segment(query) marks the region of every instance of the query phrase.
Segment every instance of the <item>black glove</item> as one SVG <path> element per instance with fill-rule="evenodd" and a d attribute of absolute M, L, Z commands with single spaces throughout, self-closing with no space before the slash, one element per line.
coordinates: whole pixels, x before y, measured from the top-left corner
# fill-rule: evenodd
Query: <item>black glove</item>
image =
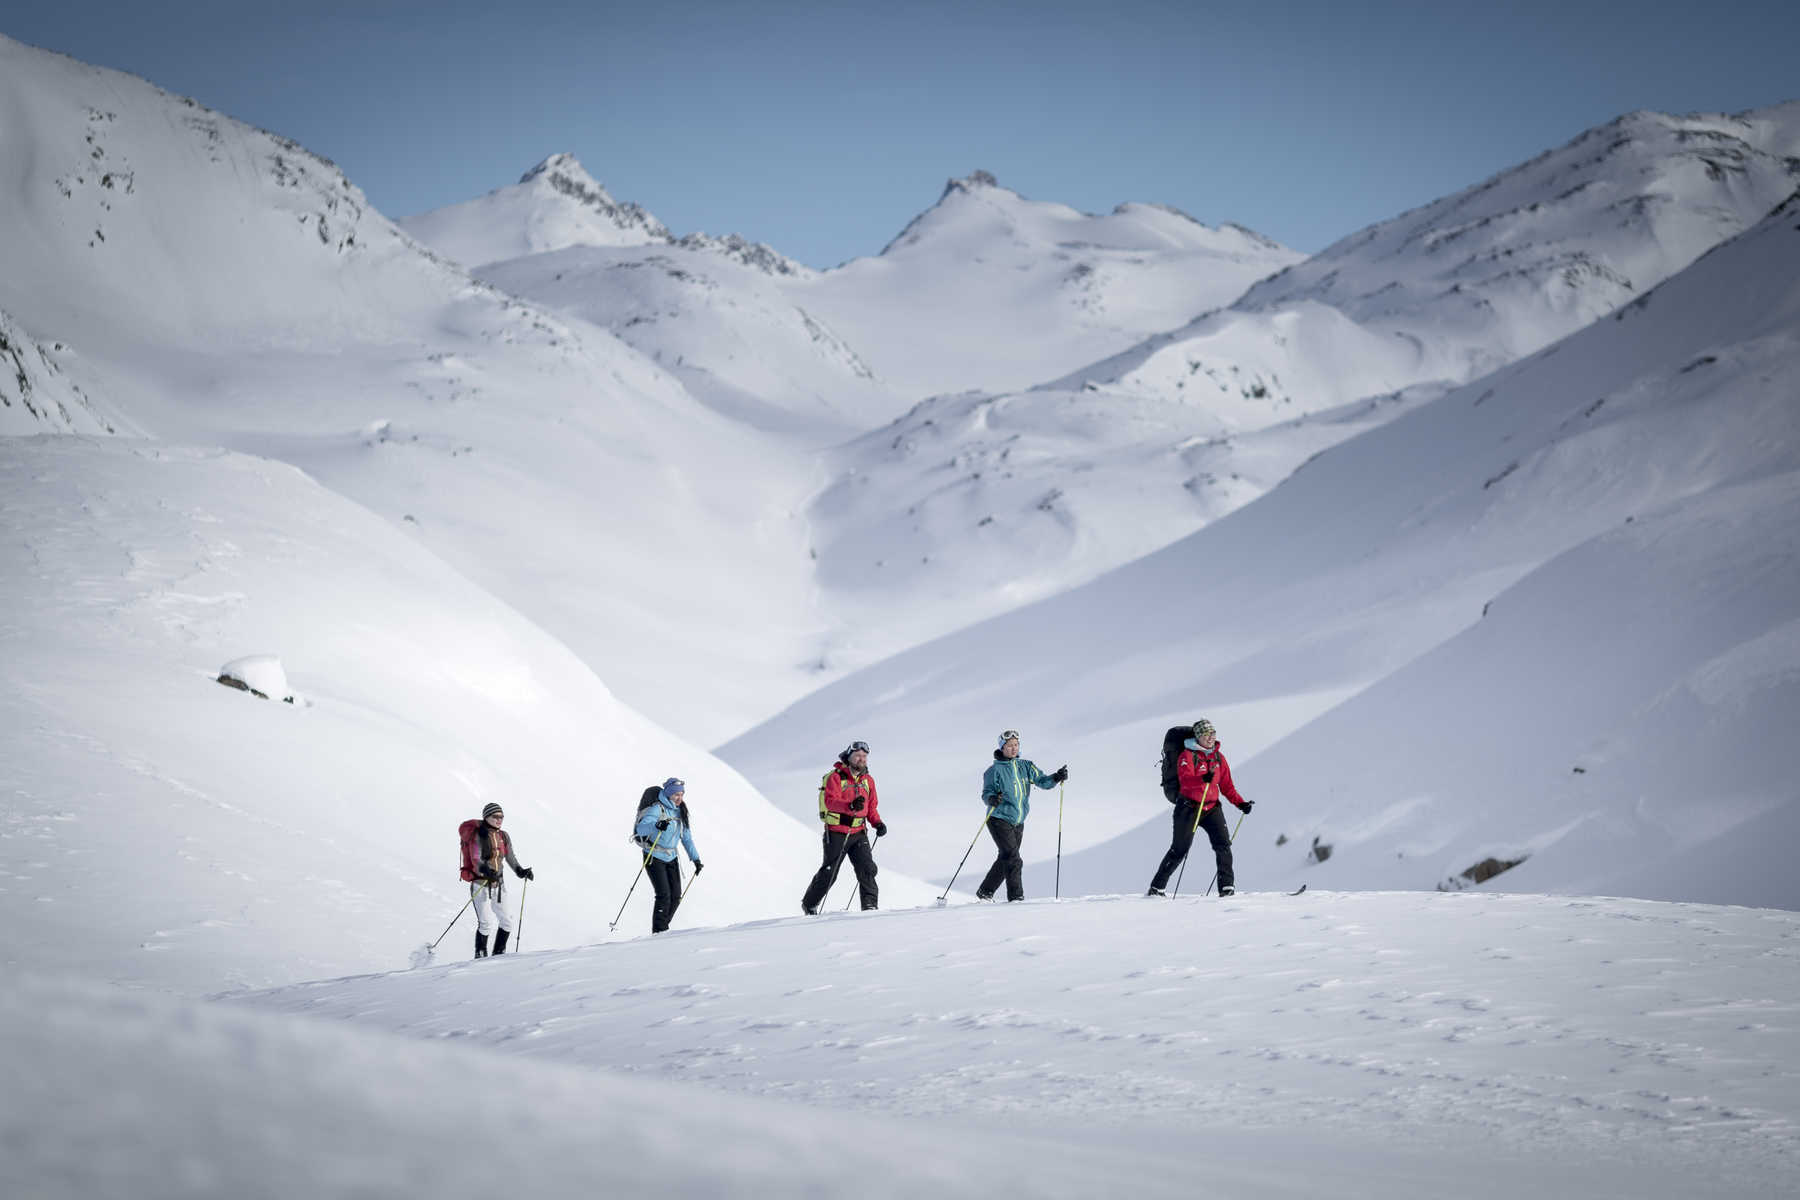
<path fill-rule="evenodd" d="M 659 832 L 667 829 L 670 823 L 669 819 L 662 819 L 657 822 L 655 827 Z"/>
<path fill-rule="evenodd" d="M 1211 783 L 1214 778 L 1214 773 L 1210 768 L 1201 774 L 1200 778 L 1203 783 Z"/>
<path fill-rule="evenodd" d="M 1247 814 L 1252 810 L 1254 802 L 1247 799 L 1238 804 L 1241 811 Z"/>
<path fill-rule="evenodd" d="M 855 812 L 861 812 L 865 810 L 867 802 L 865 797 L 858 795 L 851 800 L 847 806 L 848 811 Z"/>
<path fill-rule="evenodd" d="M 1062 783 L 1068 779 L 1068 767 L 1064 764 L 1054 773 L 1050 777 L 1053 782 Z"/>
<path fill-rule="evenodd" d="M 883 837 L 887 832 L 887 827 L 885 822 L 878 820 L 873 823 L 876 833 L 877 838 Z"/>
<path fill-rule="evenodd" d="M 529 881 L 534 880 L 535 877 L 533 869 L 526 867 L 518 869 L 518 873 L 521 878 Z"/>
<path fill-rule="evenodd" d="M 499 870 L 490 864 L 484 864 L 481 869 L 480 875 L 483 880 L 492 881 L 498 881 L 502 878 Z"/>
<path fill-rule="evenodd" d="M 692 863 L 694 876 L 696 876 L 702 871 L 704 866 L 703 862 L 697 860 Z"/>

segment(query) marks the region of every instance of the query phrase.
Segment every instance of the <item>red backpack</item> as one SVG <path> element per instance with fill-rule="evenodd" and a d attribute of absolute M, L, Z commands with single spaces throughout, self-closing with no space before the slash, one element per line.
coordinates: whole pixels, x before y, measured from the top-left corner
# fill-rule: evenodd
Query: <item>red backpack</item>
<path fill-rule="evenodd" d="M 464 821 L 459 828 L 459 835 L 461 846 L 461 878 L 465 881 L 473 882 L 479 878 L 480 853 L 479 842 L 479 833 L 483 822 L 480 818 Z"/>

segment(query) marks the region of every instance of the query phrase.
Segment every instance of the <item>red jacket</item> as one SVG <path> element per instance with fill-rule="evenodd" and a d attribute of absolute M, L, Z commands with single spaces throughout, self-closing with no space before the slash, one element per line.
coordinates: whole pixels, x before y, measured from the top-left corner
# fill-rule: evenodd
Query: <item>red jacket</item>
<path fill-rule="evenodd" d="M 1184 749 L 1177 761 L 1176 772 L 1181 795 L 1184 799 L 1202 802 L 1202 813 L 1218 805 L 1221 792 L 1241 809 L 1245 803 L 1233 783 L 1228 763 L 1222 753 L 1222 745 L 1215 741 L 1212 751 Z"/>
<path fill-rule="evenodd" d="M 819 793 L 819 813 L 827 831 L 837 833 L 852 833 L 879 822 L 878 803 L 875 781 L 867 772 L 856 773 L 845 763 L 839 760 L 823 778 Z M 866 800 L 865 808 L 853 812 L 849 805 L 859 796 Z"/>

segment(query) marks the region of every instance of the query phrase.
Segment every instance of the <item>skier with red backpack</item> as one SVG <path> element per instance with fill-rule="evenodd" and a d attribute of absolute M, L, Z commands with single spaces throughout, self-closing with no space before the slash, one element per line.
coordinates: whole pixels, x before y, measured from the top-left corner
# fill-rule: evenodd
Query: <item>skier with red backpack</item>
<path fill-rule="evenodd" d="M 492 955 L 504 954 L 514 926 L 514 918 L 506 903 L 502 863 L 510 865 L 515 875 L 526 880 L 535 879 L 533 869 L 519 866 L 509 835 L 501 829 L 505 814 L 501 805 L 491 802 L 484 806 L 481 818 L 466 820 L 459 828 L 461 847 L 461 878 L 469 883 L 478 924 L 475 940 L 475 958 L 489 957 L 489 937 L 494 934 Z"/>
<path fill-rule="evenodd" d="M 1231 843 L 1220 801 L 1221 794 L 1246 814 L 1254 804 L 1241 796 L 1235 786 L 1212 722 L 1202 718 L 1186 729 L 1175 727 L 1166 734 L 1163 767 L 1163 787 L 1166 798 L 1174 805 L 1172 842 L 1151 882 L 1147 895 L 1161 897 L 1171 875 L 1187 856 L 1197 830 L 1204 827 L 1215 854 L 1219 895 L 1228 897 L 1236 892 Z"/>

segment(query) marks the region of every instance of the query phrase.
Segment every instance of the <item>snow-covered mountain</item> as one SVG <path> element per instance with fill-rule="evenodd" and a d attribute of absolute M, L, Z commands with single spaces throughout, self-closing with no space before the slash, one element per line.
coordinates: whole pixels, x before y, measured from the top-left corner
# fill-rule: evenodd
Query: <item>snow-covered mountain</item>
<path fill-rule="evenodd" d="M 858 661 L 1070 587 L 1160 547 L 1268 491 L 1319 450 L 1565 336 L 1649 290 L 1711 247 L 1753 225 L 1800 183 L 1800 103 L 1735 116 L 1632 114 L 1460 193 L 1364 230 L 1250 288 L 1241 300 L 1028 391 L 975 390 L 937 396 L 847 447 L 812 513 L 838 652 Z M 898 624 L 880 620 L 883 605 L 902 614 Z"/>
<path fill-rule="evenodd" d="M 504 804 L 521 860 L 539 875 L 527 896 L 526 945 L 566 945 L 603 940 L 641 861 L 627 839 L 641 787 L 676 774 L 688 781 L 698 850 L 708 866 L 677 919 L 683 925 L 791 913 L 818 856 L 812 832 L 776 812 L 734 772 L 623 706 L 575 656 L 384 521 L 284 465 L 233 453 L 125 439 L 0 438 L 0 568 L 8 598 L 0 692 L 0 776 L 9 849 L 0 879 L 0 903 L 27 916 L 7 924 L 5 962 L 193 993 L 404 966 L 410 952 L 439 934 L 468 897 L 457 876 L 456 826 L 491 800 Z M 249 654 L 277 654 L 300 701 L 262 700 L 214 682 L 222 664 Z M 617 936 L 638 936 L 648 927 L 647 886 L 639 886 Z M 474 920 L 467 916 L 441 949 L 447 959 L 467 958 Z M 892 872 L 882 880 L 894 904 L 929 894 Z"/>
<path fill-rule="evenodd" d="M 949 182 L 936 205 L 920 215 L 879 255 L 818 273 L 741 238 L 675 237 L 639 208 L 621 206 L 572 158 L 561 154 L 533 169 L 520 184 L 403 222 L 405 229 L 509 292 L 604 326 L 678 374 L 700 398 L 763 428 L 844 436 L 886 421 L 933 391 L 971 386 L 1022 386 L 1112 353 L 1237 297 L 1250 283 L 1302 257 L 1238 226 L 1210 228 L 1177 211 L 1150 204 L 1125 204 L 1103 217 L 1023 198 L 982 172 Z"/>
<path fill-rule="evenodd" d="M 1448 886 L 1485 858 L 1529 860 L 1504 878 L 1508 887 L 1800 905 L 1791 873 L 1729 852 L 1773 845 L 1799 821 L 1776 730 L 1799 709 L 1792 629 L 1800 615 L 1800 408 L 1800 208 L 1793 201 L 1616 314 L 1535 355 L 1326 452 L 1269 494 L 1179 543 L 1075 590 L 914 650 L 828 687 L 722 751 L 773 797 L 791 795 L 789 749 L 849 720 L 884 749 L 889 792 L 930 818 L 927 836 L 889 853 L 913 872 L 947 875 L 978 822 L 977 781 L 999 727 L 1025 731 L 1025 753 L 1047 767 L 1071 761 L 1067 845 L 1116 840 L 1064 863 L 1064 883 L 1079 891 L 1143 886 L 1167 839 L 1168 816 L 1153 775 L 1162 729 L 1174 721 L 1212 715 L 1258 810 L 1247 825 L 1242 860 L 1253 886 L 1313 879 L 1336 886 Z M 1041 798 L 1029 852 L 1050 855 L 1053 797 Z M 1314 837 L 1335 851 L 1308 867 Z"/>
<path fill-rule="evenodd" d="M 1304 257 L 1238 225 L 1210 227 L 1175 209 L 1153 204 L 1124 203 L 1107 215 L 1086 214 L 1061 204 L 1027 199 L 979 171 L 948 182 L 936 204 L 916 218 L 875 258 L 860 258 L 789 286 L 790 293 L 857 348 L 880 378 L 910 400 L 973 388 L 991 391 L 1023 388 L 1091 363 L 1238 297 L 1252 283 Z"/>
<path fill-rule="evenodd" d="M 216 445 L 291 462 L 400 527 L 567 644 L 633 705 L 703 741 L 713 741 L 807 689 L 818 640 L 803 503 L 818 484 L 811 458 L 707 407 L 655 362 L 582 319 L 557 317 L 478 282 L 396 229 L 335 167 L 276 135 L 253 129 L 133 78 L 0 39 L 0 185 L 10 199 L 0 227 L 0 308 L 34 396 L 50 396 L 24 430 L 110 427 L 183 444 Z M 9 382 L 7 413 L 26 412 Z M 706 580 L 733 579 L 729 594 Z"/>

